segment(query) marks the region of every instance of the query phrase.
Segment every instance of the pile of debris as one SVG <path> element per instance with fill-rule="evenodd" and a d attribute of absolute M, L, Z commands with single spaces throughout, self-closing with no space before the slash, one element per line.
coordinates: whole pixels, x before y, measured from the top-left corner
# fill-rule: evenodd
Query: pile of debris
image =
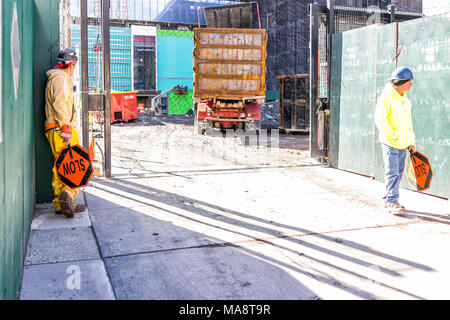
<path fill-rule="evenodd" d="M 280 119 L 279 104 L 279 100 L 275 100 L 277 101 L 273 101 L 267 102 L 261 105 L 261 128 L 264 129 L 277 129 L 279 124 Z"/>

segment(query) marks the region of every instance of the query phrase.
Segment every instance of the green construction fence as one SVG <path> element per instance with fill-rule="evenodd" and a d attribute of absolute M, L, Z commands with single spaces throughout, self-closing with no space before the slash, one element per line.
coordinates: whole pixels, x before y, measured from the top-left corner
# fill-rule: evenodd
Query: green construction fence
<path fill-rule="evenodd" d="M 413 86 L 407 94 L 412 103 L 412 113 L 414 130 L 416 135 L 416 149 L 428 157 L 434 173 L 430 188 L 425 193 L 446 198 L 450 198 L 450 101 L 448 97 L 450 81 L 450 12 L 444 14 L 380 26 L 374 25 L 333 35 L 332 44 L 331 85 L 329 159 L 331 166 L 341 169 L 373 177 L 380 181 L 384 181 L 382 153 L 373 117 L 377 99 L 381 94 L 391 72 L 398 66 L 410 67 L 414 75 Z M 405 176 L 402 180 L 402 187 L 411 188 Z M 397 64 L 394 57 L 399 53 Z"/>

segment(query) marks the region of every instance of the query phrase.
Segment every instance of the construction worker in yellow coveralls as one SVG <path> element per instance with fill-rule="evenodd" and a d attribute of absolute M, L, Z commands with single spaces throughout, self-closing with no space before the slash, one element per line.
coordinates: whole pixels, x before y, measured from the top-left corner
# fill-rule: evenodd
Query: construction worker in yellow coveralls
<path fill-rule="evenodd" d="M 45 91 L 45 97 L 46 101 L 45 106 L 46 117 L 45 128 L 45 134 L 50 144 L 54 159 L 56 159 L 61 151 L 66 148 L 69 144 L 74 145 L 79 144 L 78 131 L 76 127 L 76 121 L 77 117 L 74 102 L 74 89 L 71 77 L 74 73 L 78 59 L 74 50 L 70 49 L 64 49 L 59 54 L 57 58 L 57 65 L 46 73 L 48 79 Z M 52 185 L 54 193 L 54 198 L 53 202 L 56 214 L 63 214 L 68 218 L 73 218 L 75 213 L 84 211 L 86 206 L 74 202 L 78 194 L 78 190 L 69 188 L 58 180 L 57 174 L 55 166 L 53 166 Z"/>

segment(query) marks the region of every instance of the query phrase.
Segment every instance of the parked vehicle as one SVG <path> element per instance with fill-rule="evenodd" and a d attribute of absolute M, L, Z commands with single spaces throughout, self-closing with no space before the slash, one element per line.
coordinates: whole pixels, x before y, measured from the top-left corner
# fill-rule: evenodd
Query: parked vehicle
<path fill-rule="evenodd" d="M 216 28 L 195 28 L 194 33 L 194 50 L 193 54 L 194 60 L 194 111 L 196 115 L 195 124 L 199 132 L 203 133 L 208 129 L 229 129 L 256 130 L 260 129 L 260 105 L 264 103 L 265 97 L 266 46 L 267 40 L 266 29 Z"/>

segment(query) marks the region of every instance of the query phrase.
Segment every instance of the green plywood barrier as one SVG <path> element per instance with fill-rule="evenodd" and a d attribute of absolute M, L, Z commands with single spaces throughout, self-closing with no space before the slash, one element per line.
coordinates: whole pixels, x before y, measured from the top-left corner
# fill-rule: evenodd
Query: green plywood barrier
<path fill-rule="evenodd" d="M 337 46 L 333 51 L 334 59 L 333 70 L 331 114 L 332 121 L 331 126 L 333 134 L 334 148 L 337 148 L 339 156 L 337 160 L 333 159 L 333 163 L 339 168 L 368 175 L 374 175 L 373 164 L 375 157 L 373 115 L 374 107 L 376 100 L 376 62 L 377 32 L 378 27 L 374 25 L 366 28 L 352 30 L 344 33 L 334 40 L 332 47 Z M 339 130 L 339 139 L 334 133 Z M 335 64 L 339 65 L 334 69 Z M 340 105 L 340 110 L 336 107 Z"/>
<path fill-rule="evenodd" d="M 414 21 L 399 24 L 399 47 L 403 48 L 399 58 L 399 66 L 405 65 L 412 69 L 415 79 L 412 87 L 408 94 L 413 106 L 413 124 L 415 129 L 417 149 L 428 157 L 431 163 L 434 174 L 431 187 L 425 192 L 445 197 L 450 197 L 450 101 L 449 97 L 450 85 L 450 13 L 429 17 Z M 409 187 L 405 179 L 402 184 Z"/>
<path fill-rule="evenodd" d="M 1 123 L 2 139 L 0 143 L 0 299 L 17 299 L 19 294 L 24 259 L 35 202 L 34 139 L 33 84 L 32 72 L 33 64 L 33 1 L 23 1 L 3 0 L 1 9 L 2 37 L 2 52 L 1 75 L 2 79 Z"/>
<path fill-rule="evenodd" d="M 44 104 L 45 100 L 44 93 L 47 79 L 45 73 L 54 66 L 59 50 L 59 31 L 58 4 L 58 0 L 40 0 L 35 2 L 34 7 L 34 37 L 39 40 L 34 43 L 34 64 L 33 68 L 34 76 L 34 89 L 33 89 L 35 105 L 35 131 L 36 157 L 35 169 L 36 171 L 36 202 L 40 203 L 45 202 L 52 202 L 53 194 L 51 183 L 52 157 L 50 146 L 44 134 L 45 113 Z"/>
<path fill-rule="evenodd" d="M 342 33 L 333 35 L 332 40 L 332 51 L 331 55 L 332 63 L 331 88 L 330 95 L 330 108 L 328 146 L 328 161 L 331 166 L 335 168 L 339 168 L 339 138 L 341 99 L 341 91 L 342 87 L 341 82 L 343 52 L 342 47 L 343 43 L 342 38 Z"/>
<path fill-rule="evenodd" d="M 193 97 L 192 99 L 193 90 L 189 91 L 185 94 L 177 94 L 173 91 L 169 93 L 169 115 L 182 114 L 186 114 L 187 111 L 193 107 Z"/>
<path fill-rule="evenodd" d="M 373 115 L 377 98 L 382 92 L 387 79 L 396 65 L 394 58 L 397 52 L 401 50 L 398 60 L 398 66 L 406 66 L 412 69 L 415 79 L 408 95 L 412 102 L 413 108 L 412 112 L 418 150 L 428 156 L 433 167 L 434 175 L 431 188 L 425 193 L 450 198 L 450 130 L 450 103 L 448 97 L 448 90 L 450 83 L 450 13 L 382 26 L 371 26 L 333 35 L 332 58 L 331 103 L 329 161 L 332 166 L 338 168 L 374 177 L 383 182 L 383 164 L 377 130 L 373 122 Z M 409 188 L 407 181 L 403 178 L 402 187 Z"/>
<path fill-rule="evenodd" d="M 396 56 L 396 46 L 397 22 L 380 27 L 378 31 L 377 61 L 377 88 L 376 94 L 378 98 L 381 95 L 387 82 L 387 80 L 390 76 L 392 72 L 396 67 L 395 60 L 392 59 Z M 379 138 L 378 131 L 373 123 L 373 128 L 376 132 L 375 148 L 376 148 L 375 160 L 373 164 L 375 173 L 374 175 L 377 180 L 384 181 L 384 168 L 381 145 L 378 141 Z"/>

